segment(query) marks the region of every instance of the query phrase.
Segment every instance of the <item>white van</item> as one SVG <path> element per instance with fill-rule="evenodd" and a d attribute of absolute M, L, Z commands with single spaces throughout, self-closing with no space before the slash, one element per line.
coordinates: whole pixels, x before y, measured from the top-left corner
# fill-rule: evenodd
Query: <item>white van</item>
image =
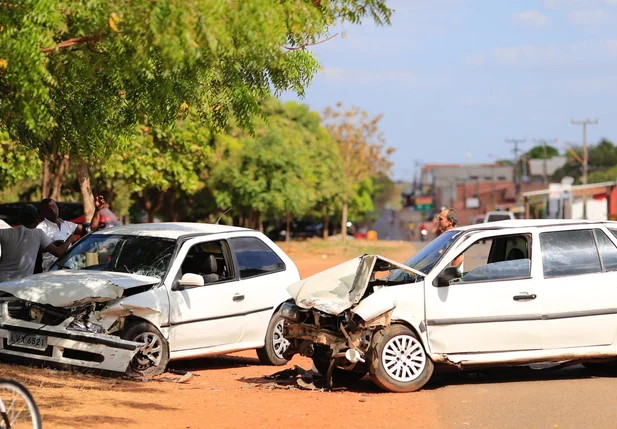
<path fill-rule="evenodd" d="M 490 211 L 485 214 L 484 221 L 484 223 L 491 222 L 507 220 L 514 220 L 515 218 L 514 214 L 512 212 L 504 211 Z"/>

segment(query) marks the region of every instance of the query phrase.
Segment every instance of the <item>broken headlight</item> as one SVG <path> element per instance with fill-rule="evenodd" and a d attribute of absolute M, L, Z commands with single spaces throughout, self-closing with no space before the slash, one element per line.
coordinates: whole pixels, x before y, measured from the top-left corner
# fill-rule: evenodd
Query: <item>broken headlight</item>
<path fill-rule="evenodd" d="M 302 309 L 296 305 L 290 302 L 286 302 L 281 305 L 280 313 L 281 317 L 289 321 L 300 321 Z"/>

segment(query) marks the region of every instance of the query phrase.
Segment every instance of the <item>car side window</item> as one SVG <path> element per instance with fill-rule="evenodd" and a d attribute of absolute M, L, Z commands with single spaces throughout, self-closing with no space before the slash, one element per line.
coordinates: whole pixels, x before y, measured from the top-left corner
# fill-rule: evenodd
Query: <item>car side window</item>
<path fill-rule="evenodd" d="M 598 229 L 594 229 L 594 233 L 596 238 L 602 264 L 603 271 L 617 271 L 617 248 L 603 231 Z"/>
<path fill-rule="evenodd" d="M 285 270 L 286 268 L 284 263 L 274 251 L 257 237 L 240 237 L 229 239 L 230 246 L 236 258 L 238 266 L 240 278 L 243 279 Z"/>
<path fill-rule="evenodd" d="M 232 279 L 233 275 L 226 253 L 225 242 L 220 241 L 215 241 L 199 243 L 191 246 L 182 264 L 178 277 L 188 273 L 197 274 L 202 276 L 206 285 Z"/>
<path fill-rule="evenodd" d="M 594 273 L 598 273 L 602 271 L 598 251 L 592 230 L 577 230 L 546 232 L 540 234 L 540 244 L 542 255 L 543 269 L 545 278 L 568 276 Z"/>
<path fill-rule="evenodd" d="M 479 240 L 464 251 L 461 266 L 461 277 L 458 281 L 463 283 L 528 278 L 531 272 L 531 263 L 529 251 L 530 236 L 521 234 L 510 236 L 501 236 Z M 451 265 L 456 265 L 460 257 L 453 260 Z"/>

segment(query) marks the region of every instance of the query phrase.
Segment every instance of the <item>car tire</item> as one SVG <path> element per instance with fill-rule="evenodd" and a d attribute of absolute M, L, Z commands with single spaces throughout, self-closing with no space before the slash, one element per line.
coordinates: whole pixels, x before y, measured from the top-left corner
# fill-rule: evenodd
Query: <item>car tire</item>
<path fill-rule="evenodd" d="M 129 326 L 121 337 L 126 340 L 140 342 L 144 343 L 144 345 L 133 358 L 127 367 L 126 374 L 133 377 L 158 375 L 164 372 L 169 361 L 169 350 L 168 343 L 158 329 L 148 322 L 142 321 Z"/>
<path fill-rule="evenodd" d="M 433 362 L 427 354 L 421 341 L 413 331 L 404 325 L 395 324 L 385 328 L 375 333 L 372 341 L 369 371 L 371 378 L 376 385 L 385 390 L 393 392 L 411 392 L 421 389 L 430 379 L 434 370 Z"/>
<path fill-rule="evenodd" d="M 368 368 L 364 366 L 356 365 L 353 370 L 346 370 L 335 367 L 333 370 L 332 376 L 333 380 L 344 383 L 362 379 L 368 373 Z M 330 362 L 329 356 L 322 354 L 315 354 L 312 358 L 313 363 L 318 372 L 324 377 L 326 377 Z"/>
<path fill-rule="evenodd" d="M 283 357 L 283 354 L 289 345 L 289 343 L 283 336 L 283 328 L 284 320 L 277 311 L 270 320 L 266 334 L 264 347 L 257 350 L 257 354 L 260 361 L 263 365 L 279 366 L 284 365 L 289 361 Z"/>

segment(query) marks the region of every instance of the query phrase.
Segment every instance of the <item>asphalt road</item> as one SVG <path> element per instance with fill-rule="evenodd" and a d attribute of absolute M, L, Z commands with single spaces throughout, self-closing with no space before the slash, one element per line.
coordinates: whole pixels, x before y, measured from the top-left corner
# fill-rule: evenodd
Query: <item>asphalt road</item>
<path fill-rule="evenodd" d="M 615 391 L 617 370 L 598 373 L 578 365 L 557 369 L 551 369 L 555 364 L 529 367 L 493 368 L 480 372 L 437 374 L 425 389 L 416 394 L 429 397 L 437 413 L 436 419 L 442 428 L 617 428 L 617 395 Z M 417 250 L 427 243 L 413 242 Z"/>

